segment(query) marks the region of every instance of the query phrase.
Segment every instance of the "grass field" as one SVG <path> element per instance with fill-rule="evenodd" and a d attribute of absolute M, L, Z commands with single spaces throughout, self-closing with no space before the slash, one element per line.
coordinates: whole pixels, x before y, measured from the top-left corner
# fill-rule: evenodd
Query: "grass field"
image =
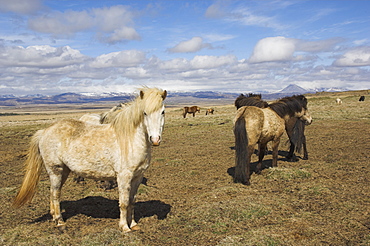
<path fill-rule="evenodd" d="M 166 109 L 166 123 L 161 146 L 153 148 L 152 164 L 145 175 L 145 184 L 140 185 L 135 208 L 135 217 L 142 229 L 123 236 L 118 228 L 119 213 L 117 189 L 105 190 L 92 180 L 77 184 L 71 176 L 62 191 L 62 207 L 67 226 L 66 232 L 60 233 L 51 220 L 49 213 L 49 179 L 44 171 L 36 194 L 32 203 L 16 210 L 10 206 L 23 177 L 22 168 L 30 138 L 36 130 L 43 128 L 62 118 L 79 118 L 87 110 L 56 110 L 44 112 L 29 109 L 27 113 L 18 110 L 15 114 L 1 114 L 0 119 L 0 245 L 201 245 L 370 245 L 370 101 L 358 102 L 358 92 L 335 93 L 308 95 L 309 109 L 314 121 L 306 130 L 309 159 L 296 162 L 287 162 L 284 157 L 287 153 L 286 135 L 284 135 L 279 150 L 278 168 L 265 169 L 260 175 L 252 174 L 250 187 L 233 183 L 230 174 L 234 165 L 234 138 L 232 130 L 232 120 L 235 114 L 235 106 L 220 103 L 216 106 L 214 115 L 205 115 L 206 106 L 194 117 L 182 118 L 181 108 L 172 105 Z M 336 96 L 342 97 L 343 105 L 335 105 Z M 267 166 L 271 164 L 271 155 L 267 155 L 264 162 Z M 252 165 L 258 159 L 254 154 Z M 100 108 L 95 111 L 100 112 L 106 109 Z"/>

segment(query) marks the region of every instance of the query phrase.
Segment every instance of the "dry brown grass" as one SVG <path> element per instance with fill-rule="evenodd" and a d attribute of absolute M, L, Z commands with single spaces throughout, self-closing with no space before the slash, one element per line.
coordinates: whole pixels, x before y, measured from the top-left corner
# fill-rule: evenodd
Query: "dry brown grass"
<path fill-rule="evenodd" d="M 331 94 L 317 95 L 309 98 L 309 108 L 314 119 L 313 124 L 305 129 L 310 159 L 288 164 L 284 159 L 288 147 L 281 143 L 278 168 L 264 170 L 261 175 L 252 174 L 251 187 L 233 183 L 229 173 L 234 164 L 232 120 L 236 109 L 231 105 L 216 106 L 214 115 L 206 116 L 203 107 L 201 113 L 183 120 L 180 107 L 167 108 L 163 143 L 153 150 L 153 162 L 145 177 L 147 182 L 139 188 L 135 216 L 143 230 L 122 237 L 118 229 L 118 195 L 116 190 L 105 191 L 90 179 L 84 184 L 76 184 L 70 177 L 63 190 L 63 215 L 67 223 L 67 231 L 61 235 L 51 222 L 48 213 L 49 182 L 47 175 L 43 173 L 38 191 L 32 203 L 18 210 L 11 209 L 10 205 L 22 178 L 21 170 L 30 137 L 36 130 L 44 127 L 54 120 L 66 117 L 80 117 L 81 112 L 58 114 L 37 114 L 12 116 L 1 116 L 0 149 L 0 166 L 1 170 L 0 189 L 0 245 L 219 245 L 370 245 L 370 177 L 370 100 L 359 103 L 357 93 L 340 93 L 344 104 L 335 106 L 335 99 L 338 95 Z M 265 165 L 271 164 L 271 154 L 265 157 Z"/>

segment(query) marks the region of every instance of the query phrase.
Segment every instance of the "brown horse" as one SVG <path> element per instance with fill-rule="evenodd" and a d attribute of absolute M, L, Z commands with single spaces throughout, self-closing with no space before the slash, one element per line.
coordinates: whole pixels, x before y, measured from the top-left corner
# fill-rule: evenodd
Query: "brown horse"
<path fill-rule="evenodd" d="M 236 164 L 235 171 L 234 182 L 239 182 L 248 185 L 250 184 L 250 166 L 251 156 L 257 143 L 259 144 L 259 157 L 256 174 L 262 170 L 262 162 L 268 142 L 272 141 L 272 154 L 273 158 L 272 163 L 272 167 L 276 167 L 277 165 L 278 148 L 281 136 L 284 132 L 286 124 L 291 118 L 297 118 L 309 124 L 313 121 L 308 112 L 307 105 L 307 99 L 302 95 L 299 96 L 287 97 L 271 104 L 266 108 L 260 108 L 253 106 L 244 106 L 239 108 L 234 119 L 235 151 L 235 160 Z"/>
<path fill-rule="evenodd" d="M 200 107 L 196 106 L 191 106 L 193 107 L 184 107 L 183 110 L 183 117 L 186 118 L 186 115 L 189 114 L 193 114 L 193 117 L 195 117 L 195 113 L 198 112 L 200 113 Z"/>
<path fill-rule="evenodd" d="M 297 157 L 293 154 L 296 150 L 299 154 L 303 147 L 303 159 L 306 160 L 308 159 L 308 153 L 306 143 L 306 138 L 304 134 L 305 128 L 305 123 L 301 121 L 294 117 L 291 117 L 286 123 L 285 127 L 288 137 L 289 137 L 290 147 L 288 155 L 285 157 L 290 161 L 297 161 Z M 261 108 L 266 108 L 270 105 L 261 99 L 261 94 L 254 94 L 250 93 L 247 97 L 242 94 L 235 100 L 235 105 L 237 109 L 243 106 L 255 106 Z"/>
<path fill-rule="evenodd" d="M 214 109 L 212 108 L 210 108 L 206 110 L 206 115 L 211 114 L 212 114 L 214 113 Z"/>

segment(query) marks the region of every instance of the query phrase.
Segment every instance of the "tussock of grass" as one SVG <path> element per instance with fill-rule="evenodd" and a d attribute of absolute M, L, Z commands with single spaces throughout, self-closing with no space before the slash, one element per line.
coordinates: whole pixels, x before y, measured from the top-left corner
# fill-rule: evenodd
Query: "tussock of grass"
<path fill-rule="evenodd" d="M 267 179 L 282 180 L 305 179 L 311 177 L 311 173 L 304 169 L 292 168 L 270 168 L 267 173 L 266 176 Z"/>

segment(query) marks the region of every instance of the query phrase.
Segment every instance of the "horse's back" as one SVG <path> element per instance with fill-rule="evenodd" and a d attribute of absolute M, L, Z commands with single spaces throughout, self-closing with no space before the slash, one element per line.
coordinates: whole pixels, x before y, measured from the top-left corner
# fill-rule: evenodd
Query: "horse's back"
<path fill-rule="evenodd" d="M 111 179 L 116 175 L 113 168 L 115 163 L 119 162 L 120 158 L 120 153 L 117 140 L 113 130 L 107 125 L 96 125 L 77 120 L 69 119 L 64 119 L 43 130 L 42 135 L 40 138 L 39 147 L 45 163 L 46 168 L 56 165 L 66 165 L 72 171 L 83 177 L 94 177 L 100 179 L 106 178 Z"/>
<path fill-rule="evenodd" d="M 269 108 L 262 108 L 264 109 L 260 109 L 264 112 L 264 123 L 263 132 L 264 130 L 266 136 L 269 135 L 276 137 L 279 137 L 284 133 L 285 129 L 285 120 L 279 116 L 276 112 Z"/>
<path fill-rule="evenodd" d="M 234 122 L 234 124 L 239 117 L 245 117 L 245 123 L 248 134 L 249 141 L 252 143 L 256 143 L 264 138 L 269 140 L 277 136 L 280 137 L 283 133 L 285 129 L 285 124 L 284 120 L 280 117 L 272 110 L 268 108 L 261 108 L 254 106 L 243 106 L 237 110 L 237 113 Z"/>

